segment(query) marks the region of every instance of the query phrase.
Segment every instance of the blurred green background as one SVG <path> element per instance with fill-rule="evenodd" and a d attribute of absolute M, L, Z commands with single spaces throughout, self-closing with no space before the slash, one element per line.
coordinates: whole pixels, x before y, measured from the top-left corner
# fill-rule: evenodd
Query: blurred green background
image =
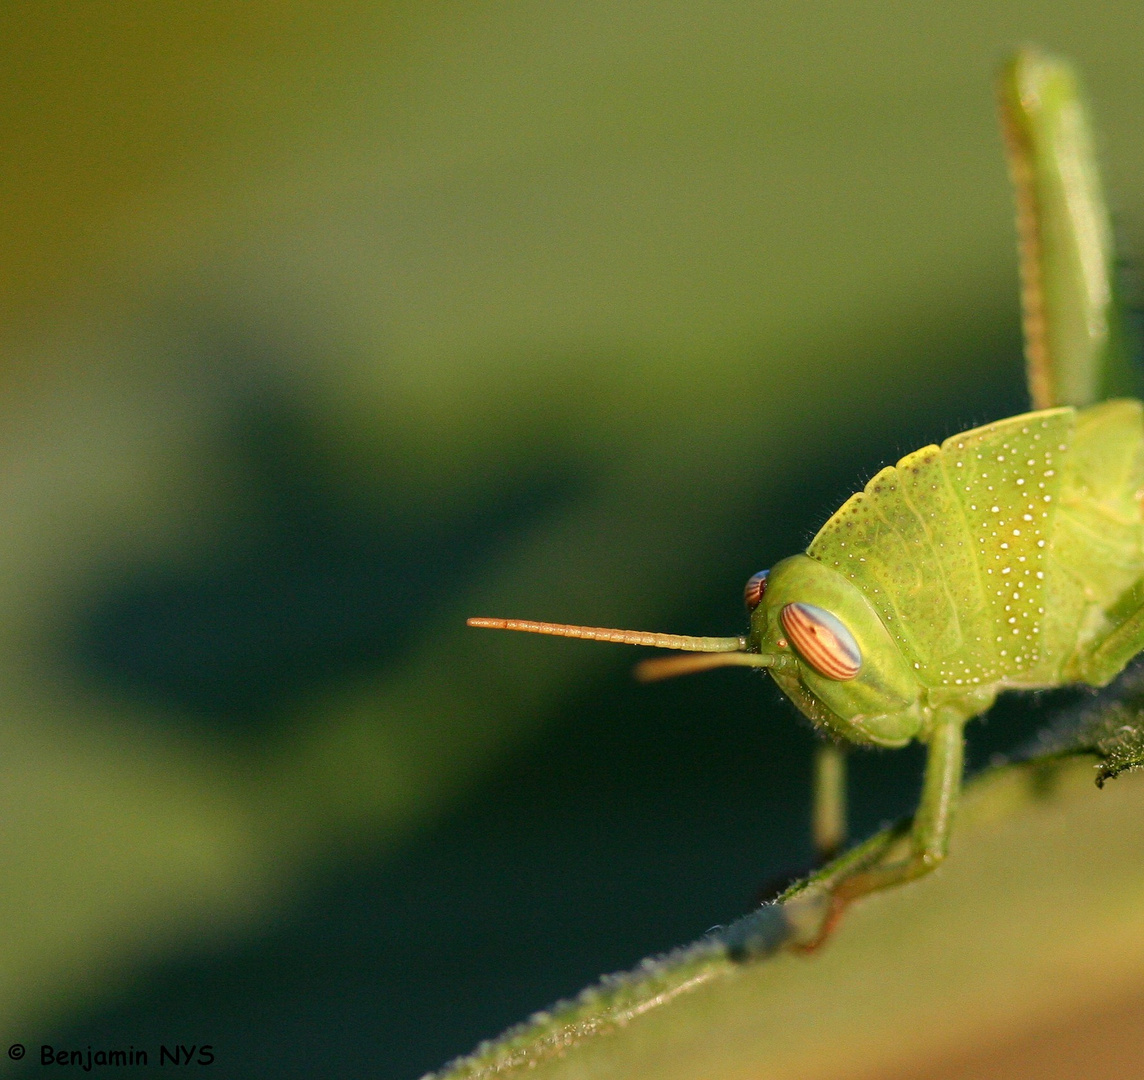
<path fill-rule="evenodd" d="M 414 1077 L 561 995 L 748 911 L 765 882 L 806 863 L 810 733 L 766 681 L 733 670 L 643 689 L 630 684 L 633 649 L 467 632 L 465 615 L 492 614 L 713 634 L 738 633 L 744 579 L 805 543 L 829 513 L 880 466 L 929 441 L 1024 408 L 1012 213 L 990 87 L 995 64 L 1015 45 L 1032 40 L 1077 59 L 1094 101 L 1110 200 L 1130 250 L 1144 238 L 1144 16 L 1138 3 L 805 4 L 699 0 L 459 4 L 210 2 L 8 4 L 0 17 L 0 835 L 0 1037 L 34 1048 L 17 1076 L 38 1071 L 37 1048 L 212 1043 L 225 1076 Z M 856 760 L 854 818 L 859 833 L 912 806 L 920 757 L 903 752 Z M 1028 708 L 1007 702 L 973 735 L 972 762 L 1027 736 Z"/>

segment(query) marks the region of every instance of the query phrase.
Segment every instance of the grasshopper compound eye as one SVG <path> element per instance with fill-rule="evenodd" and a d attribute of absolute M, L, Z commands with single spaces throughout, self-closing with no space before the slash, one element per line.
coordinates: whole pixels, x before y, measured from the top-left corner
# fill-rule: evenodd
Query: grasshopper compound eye
<path fill-rule="evenodd" d="M 770 571 L 764 570 L 753 575 L 748 581 L 744 589 L 744 601 L 748 612 L 753 612 L 762 599 L 766 589 L 767 581 Z"/>
<path fill-rule="evenodd" d="M 803 660 L 821 675 L 832 680 L 843 681 L 854 678 L 859 672 L 862 662 L 861 652 L 852 634 L 838 618 L 824 609 L 806 603 L 790 603 L 783 607 L 780 618 L 785 633 Z"/>

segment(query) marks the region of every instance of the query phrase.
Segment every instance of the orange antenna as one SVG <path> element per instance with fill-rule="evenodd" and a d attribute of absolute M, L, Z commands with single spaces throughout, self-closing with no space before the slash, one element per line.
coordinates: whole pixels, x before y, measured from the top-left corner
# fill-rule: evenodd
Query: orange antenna
<path fill-rule="evenodd" d="M 763 654 L 736 652 L 735 653 L 695 654 L 651 659 L 640 662 L 634 669 L 635 678 L 641 682 L 652 682 L 726 666 L 771 667 L 775 661 L 774 657 Z"/>
<path fill-rule="evenodd" d="M 746 637 L 698 637 L 522 620 L 487 618 L 468 618 L 467 625 L 473 627 L 518 631 L 550 635 L 646 646 L 700 653 L 726 653 L 745 652 L 747 645 Z"/>

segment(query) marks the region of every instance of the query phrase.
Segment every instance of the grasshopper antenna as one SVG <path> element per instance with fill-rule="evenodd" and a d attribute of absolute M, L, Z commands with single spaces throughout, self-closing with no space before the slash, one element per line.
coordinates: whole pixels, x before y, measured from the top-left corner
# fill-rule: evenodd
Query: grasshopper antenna
<path fill-rule="evenodd" d="M 691 655 L 644 661 L 635 668 L 636 678 L 645 683 L 724 666 L 769 667 L 775 658 L 762 654 L 749 652 L 746 637 L 702 637 L 509 619 L 487 618 L 468 618 L 467 625 L 472 627 L 517 631 L 677 650 Z"/>

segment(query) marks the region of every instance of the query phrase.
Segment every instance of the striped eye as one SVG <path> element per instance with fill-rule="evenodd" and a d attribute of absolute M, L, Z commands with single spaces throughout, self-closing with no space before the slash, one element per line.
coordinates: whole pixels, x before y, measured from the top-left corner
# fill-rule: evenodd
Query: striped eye
<path fill-rule="evenodd" d="M 824 609 L 804 603 L 790 603 L 783 608 L 780 617 L 784 631 L 803 659 L 817 672 L 827 678 L 842 681 L 854 678 L 860 670 L 862 659 L 860 650 L 853 636 L 840 620 Z"/>
<path fill-rule="evenodd" d="M 769 570 L 763 570 L 753 575 L 746 584 L 744 591 L 744 601 L 748 612 L 753 611 L 759 604 L 765 592 Z"/>

